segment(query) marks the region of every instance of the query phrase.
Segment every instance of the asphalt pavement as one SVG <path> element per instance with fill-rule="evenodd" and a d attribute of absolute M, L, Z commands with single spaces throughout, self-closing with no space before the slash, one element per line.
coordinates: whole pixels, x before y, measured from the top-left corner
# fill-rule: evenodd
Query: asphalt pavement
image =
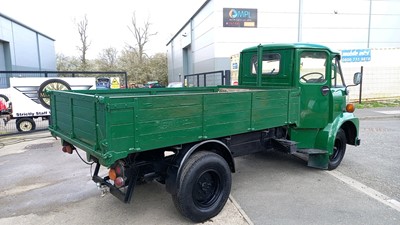
<path fill-rule="evenodd" d="M 375 199 L 367 196 L 362 192 L 347 186 L 342 182 L 325 175 L 324 171 L 312 169 L 305 166 L 303 161 L 292 156 L 273 153 L 252 155 L 236 158 L 237 173 L 233 174 L 233 183 L 231 195 L 222 213 L 203 224 L 346 224 L 349 220 L 356 224 L 400 224 L 400 209 L 395 206 L 391 208 Z M 111 195 L 101 198 L 99 192 L 89 180 L 79 186 L 90 191 L 69 202 L 59 202 L 57 207 L 49 207 L 47 212 L 40 211 L 40 207 L 30 211 L 28 206 L 38 198 L 43 198 L 46 192 L 42 194 L 31 196 L 31 200 L 21 203 L 19 207 L 29 210 L 23 211 L 10 209 L 2 213 L 0 209 L 0 224 L 98 224 L 106 221 L 110 223 L 125 224 L 191 224 L 183 218 L 175 210 L 171 199 L 168 195 L 163 186 L 153 183 L 139 186 L 135 194 L 134 208 L 128 207 L 116 200 Z M 0 137 L 0 172 L 1 178 L 7 177 L 4 171 L 12 171 L 7 166 L 11 159 L 1 157 L 8 157 L 12 155 L 30 153 L 29 146 L 40 145 L 46 149 L 59 148 L 59 140 L 52 139 L 47 131 L 27 134 Z M 23 199 L 17 195 L 30 196 L 29 191 L 48 187 L 52 185 L 50 181 L 35 185 L 18 187 L 12 186 L 12 181 L 4 180 L 0 185 L 0 205 L 10 204 L 13 200 Z M 356 109 L 355 114 L 360 120 L 392 118 L 400 118 L 400 105 L 399 107 Z M 55 188 L 54 193 L 55 197 L 61 198 L 56 192 L 68 193 L 68 189 Z M 261 169 L 266 172 L 261 174 L 253 172 Z M 69 156 L 60 152 L 63 158 Z M 50 192 L 46 198 L 53 198 Z M 129 221 L 122 222 L 117 219 L 125 219 Z M 372 215 L 364 218 L 359 215 Z M 74 193 L 69 193 L 71 200 Z M 19 163 L 18 168 L 25 166 Z M 270 219 L 264 219 L 266 214 Z M 71 158 L 65 158 L 66 162 Z M 33 175 L 36 171 L 30 171 Z M 65 204 L 65 208 L 59 205 Z M 328 198 L 333 195 L 337 197 Z M 375 215 L 380 215 L 379 219 Z"/>
<path fill-rule="evenodd" d="M 390 107 L 374 108 L 356 109 L 354 113 L 360 120 L 371 119 L 391 118 L 400 118 L 400 106 L 396 107 Z"/>

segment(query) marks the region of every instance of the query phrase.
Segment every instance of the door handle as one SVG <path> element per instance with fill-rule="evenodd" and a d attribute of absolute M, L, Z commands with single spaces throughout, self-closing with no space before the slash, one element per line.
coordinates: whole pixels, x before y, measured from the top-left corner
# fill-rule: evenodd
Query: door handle
<path fill-rule="evenodd" d="M 321 92 L 323 96 L 325 96 L 329 93 L 330 89 L 328 86 L 322 86 L 321 88 Z"/>

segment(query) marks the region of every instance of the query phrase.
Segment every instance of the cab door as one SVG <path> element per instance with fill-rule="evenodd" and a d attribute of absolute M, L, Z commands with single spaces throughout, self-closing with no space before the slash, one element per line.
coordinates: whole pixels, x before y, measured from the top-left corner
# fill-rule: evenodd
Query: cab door
<path fill-rule="evenodd" d="M 298 52 L 299 66 L 299 80 L 298 80 L 301 93 L 300 96 L 300 121 L 299 128 L 323 128 L 328 124 L 330 108 L 329 108 L 331 95 L 330 86 L 331 79 L 330 78 L 330 61 L 328 52 L 319 50 L 306 50 Z"/>

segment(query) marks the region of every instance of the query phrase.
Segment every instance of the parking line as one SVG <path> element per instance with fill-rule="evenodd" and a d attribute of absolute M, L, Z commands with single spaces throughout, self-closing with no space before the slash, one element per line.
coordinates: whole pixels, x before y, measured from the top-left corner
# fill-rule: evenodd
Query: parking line
<path fill-rule="evenodd" d="M 348 185 L 365 194 L 392 208 L 400 212 L 400 202 L 385 195 L 361 183 L 337 171 L 325 171 L 329 174 L 340 180 Z"/>
<path fill-rule="evenodd" d="M 229 199 L 239 212 L 244 218 L 249 225 L 254 225 L 254 224 L 244 211 L 241 207 L 233 197 L 231 194 L 229 197 Z"/>

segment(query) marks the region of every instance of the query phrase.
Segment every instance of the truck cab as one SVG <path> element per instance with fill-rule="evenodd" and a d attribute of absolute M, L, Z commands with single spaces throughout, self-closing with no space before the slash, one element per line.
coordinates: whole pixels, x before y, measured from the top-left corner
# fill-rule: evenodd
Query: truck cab
<path fill-rule="evenodd" d="M 288 137 L 296 142 L 296 146 L 300 152 L 309 154 L 309 166 L 332 169 L 337 168 L 345 152 L 334 152 L 339 149 L 335 144 L 334 138 L 338 132 L 346 138 L 345 143 L 359 146 L 358 129 L 359 120 L 353 116 L 354 106 L 351 104 L 347 104 L 348 86 L 346 86 L 340 63 L 340 54 L 323 45 L 296 43 L 294 44 L 277 44 L 261 45 L 245 49 L 241 53 L 239 72 L 239 86 L 249 86 L 264 87 L 270 89 L 291 89 L 289 98 L 291 101 L 287 110 L 291 116 L 288 120 Z M 359 83 L 361 74 L 357 73 L 354 75 L 355 85 Z M 334 164 L 328 162 L 337 156 Z M 327 150 L 327 155 L 323 150 Z"/>

